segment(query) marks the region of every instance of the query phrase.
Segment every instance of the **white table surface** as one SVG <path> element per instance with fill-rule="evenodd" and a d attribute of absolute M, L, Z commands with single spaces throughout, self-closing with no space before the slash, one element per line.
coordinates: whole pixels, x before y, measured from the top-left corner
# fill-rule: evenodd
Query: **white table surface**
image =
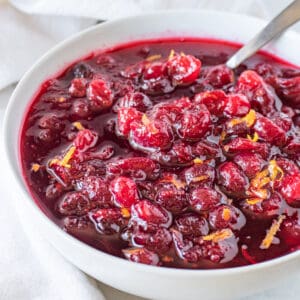
<path fill-rule="evenodd" d="M 300 300 L 300 271 L 299 269 L 299 274 L 295 276 L 283 281 L 281 285 L 275 289 L 269 290 L 261 294 L 250 297 L 243 298 L 239 300 Z M 146 299 L 127 294 L 99 282 L 99 287 L 105 296 L 107 300 L 146 300 Z M 2 123 L 5 109 L 8 102 L 10 96 L 13 90 L 13 87 L 9 87 L 0 93 L 0 128 L 2 128 Z M 5 175 L 5 170 L 0 168 L 0 183 L 1 195 L 0 202 L 6 200 L 5 193 L 7 193 L 10 188 L 1 189 L 1 183 Z M 7 206 L 6 209 L 12 209 L 6 213 L 14 215 L 13 208 L 12 206 Z M 0 239 L 0 256 L 1 254 L 1 248 L 5 246 L 5 241 Z M 4 226 L 0 227 L 0 236 L 2 237 L 1 231 Z M 193 299 L 182 299 L 185 300 L 195 300 Z M 1 213 L 0 215 L 0 223 L 1 221 Z M 7 228 L 6 231 L 11 229 Z M 269 276 L 266 273 L 265 276 Z"/>

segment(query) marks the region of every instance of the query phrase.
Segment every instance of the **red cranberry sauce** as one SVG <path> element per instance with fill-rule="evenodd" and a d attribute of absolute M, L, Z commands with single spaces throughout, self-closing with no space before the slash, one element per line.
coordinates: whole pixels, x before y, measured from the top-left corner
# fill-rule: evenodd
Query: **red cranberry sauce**
<path fill-rule="evenodd" d="M 222 42 L 202 40 L 162 40 L 130 44 L 80 61 L 67 68 L 62 75 L 46 82 L 31 105 L 23 127 L 20 148 L 24 175 L 31 193 L 46 214 L 68 233 L 99 250 L 136 262 L 169 267 L 202 269 L 236 267 L 264 261 L 298 250 L 300 243 L 300 173 L 299 169 L 300 151 L 300 70 L 265 54 L 258 54 L 233 71 L 223 65 L 231 54 L 237 50 L 237 46 Z"/>

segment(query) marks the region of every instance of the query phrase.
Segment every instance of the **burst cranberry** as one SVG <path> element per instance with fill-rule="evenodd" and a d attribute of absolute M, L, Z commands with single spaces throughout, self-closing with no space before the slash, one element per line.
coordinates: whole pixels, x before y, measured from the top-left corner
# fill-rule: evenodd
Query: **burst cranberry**
<path fill-rule="evenodd" d="M 250 104 L 246 96 L 245 95 L 237 94 L 231 94 L 227 96 L 224 109 L 224 114 L 230 117 L 236 116 L 240 117 L 245 115 L 249 112 L 250 108 Z"/>
<path fill-rule="evenodd" d="M 163 253 L 169 250 L 172 240 L 172 238 L 170 232 L 165 228 L 158 228 L 155 232 L 151 233 L 149 233 L 138 230 L 132 234 L 131 239 L 131 243 L 136 246 L 143 246 L 147 248 L 149 250 L 154 251 L 158 253 Z"/>
<path fill-rule="evenodd" d="M 257 109 L 264 114 L 274 111 L 274 101 L 275 103 L 274 97 L 275 97 L 270 88 L 264 81 L 256 72 L 251 70 L 247 70 L 242 73 L 238 79 L 236 87 L 236 91 L 245 95 L 249 100 L 252 106 Z"/>
<path fill-rule="evenodd" d="M 271 120 L 270 119 L 263 116 L 258 115 L 257 118 L 254 128 L 257 133 L 259 137 L 270 143 L 279 146 L 285 145 L 284 144 L 286 140 L 285 132 Z"/>
<path fill-rule="evenodd" d="M 248 184 L 247 180 L 236 164 L 232 162 L 226 162 L 219 166 L 218 171 L 218 176 L 219 184 L 223 187 L 224 191 L 230 195 L 236 195 L 236 196 L 244 194 Z"/>
<path fill-rule="evenodd" d="M 214 66 L 206 67 L 204 71 L 204 82 L 209 84 L 210 85 L 215 88 L 221 88 L 233 83 L 234 79 L 234 74 L 232 70 L 225 65 L 223 63 L 222 65 L 218 65 Z"/>
<path fill-rule="evenodd" d="M 184 113 L 180 121 L 179 122 L 178 129 L 178 133 L 181 138 L 185 140 L 198 140 L 206 134 L 209 129 L 209 127 L 211 123 L 210 117 L 210 113 L 206 109 L 202 109 L 198 111 L 188 111 Z"/>
<path fill-rule="evenodd" d="M 205 218 L 197 214 L 193 213 L 188 213 L 180 216 L 175 219 L 175 225 L 178 230 L 185 236 L 192 236 L 194 237 L 206 235 L 208 234 L 209 230 L 208 224 Z"/>
<path fill-rule="evenodd" d="M 175 55 L 169 59 L 167 64 L 168 68 L 168 72 L 172 80 L 173 85 L 185 85 L 193 83 L 198 77 L 200 72 L 201 67 L 201 63 L 198 59 L 191 55 L 185 55 L 183 54 L 179 55 Z"/>
<path fill-rule="evenodd" d="M 284 149 L 283 149 L 285 153 L 286 153 L 292 156 L 293 157 L 300 159 L 300 137 L 295 137 L 289 142 L 288 142 Z"/>
<path fill-rule="evenodd" d="M 198 156 L 205 157 L 205 159 L 216 158 L 221 156 L 222 155 L 220 149 L 218 145 L 214 143 L 206 141 L 201 141 L 195 144 L 192 151 L 194 155 Z"/>
<path fill-rule="evenodd" d="M 222 116 L 225 106 L 226 100 L 226 94 L 221 90 L 214 90 L 212 91 L 207 91 L 200 93 L 195 96 L 194 101 L 197 104 L 201 104 L 205 105 L 211 114 L 217 116 Z"/>
<path fill-rule="evenodd" d="M 177 213 L 182 211 L 186 208 L 187 204 L 186 194 L 184 190 L 180 189 L 178 189 L 174 186 L 170 185 L 170 186 L 160 188 L 157 193 L 154 201 L 168 210 L 174 213 Z"/>
<path fill-rule="evenodd" d="M 150 100 L 148 96 L 140 92 L 133 92 L 131 93 L 127 93 L 124 97 L 119 100 L 118 101 L 114 107 L 115 112 L 116 110 L 117 112 L 119 108 L 134 108 L 138 110 L 139 111 L 144 112 L 152 108 L 153 105 L 151 100 Z"/>
<path fill-rule="evenodd" d="M 158 265 L 159 263 L 159 259 L 158 255 L 154 252 L 148 250 L 144 248 L 129 248 L 131 249 L 126 249 L 122 250 L 125 257 L 126 258 L 131 261 L 133 262 L 145 264 L 150 265 Z"/>
<path fill-rule="evenodd" d="M 162 207 L 147 200 L 142 200 L 132 206 L 132 220 L 136 222 L 139 225 L 146 230 L 150 226 L 151 228 L 151 225 L 168 228 L 171 224 L 172 220 L 172 217 L 170 213 Z"/>
<path fill-rule="evenodd" d="M 276 161 L 277 165 L 286 173 L 290 175 L 295 175 L 300 174 L 300 170 L 298 166 L 292 161 L 286 158 L 280 157 L 282 158 L 277 158 Z"/>
<path fill-rule="evenodd" d="M 283 197 L 287 202 L 290 206 L 300 207 L 300 174 L 296 174 L 294 175 L 290 175 L 284 176 L 281 183 L 280 192 Z"/>
<path fill-rule="evenodd" d="M 132 125 L 132 129 L 130 133 L 130 139 L 129 139 L 131 146 L 139 150 L 143 150 L 147 152 L 149 151 L 152 152 L 156 150 L 156 149 L 161 150 L 168 149 L 171 145 L 173 140 L 173 136 L 171 128 L 169 124 L 156 120 L 152 120 L 142 123 L 134 122 Z"/>
<path fill-rule="evenodd" d="M 300 242 L 300 222 L 299 211 L 295 211 L 291 216 L 287 216 L 280 227 L 279 235 L 281 239 L 283 239 L 286 244 L 290 246 L 298 246 Z"/>
<path fill-rule="evenodd" d="M 74 78 L 71 83 L 71 84 L 69 88 L 69 94 L 70 92 L 71 96 L 81 98 L 81 97 L 85 97 L 86 93 L 86 89 L 87 81 L 85 78 Z"/>
<path fill-rule="evenodd" d="M 92 205 L 98 207 L 108 207 L 112 205 L 112 197 L 111 193 L 110 193 L 107 185 L 100 177 L 94 176 L 87 176 L 89 177 L 86 177 L 82 180 L 78 181 L 76 187 L 78 191 L 80 191 L 86 195 L 87 195 L 90 200 L 92 200 Z"/>
<path fill-rule="evenodd" d="M 242 201 L 241 204 L 242 210 L 253 218 L 263 219 L 275 217 L 279 215 L 282 208 L 283 202 L 282 198 L 277 193 L 273 193 L 268 199 L 262 199 L 256 198 L 252 199 L 250 198 Z"/>
<path fill-rule="evenodd" d="M 107 172 L 115 176 L 128 176 L 132 177 L 137 180 L 146 180 L 144 179 L 154 180 L 158 178 L 160 174 L 160 166 L 152 160 L 148 158 L 142 157 L 131 157 L 112 162 L 107 165 Z"/>
<path fill-rule="evenodd" d="M 236 155 L 233 160 L 242 170 L 248 178 L 253 178 L 262 168 L 265 162 L 261 157 L 259 154 L 253 153 L 242 153 L 237 155 Z"/>
<path fill-rule="evenodd" d="M 91 108 L 94 112 L 98 112 L 108 108 L 112 106 L 113 100 L 113 94 L 111 90 L 105 81 L 101 79 L 95 79 L 90 82 L 90 83 L 87 89 L 87 96 L 90 102 L 90 106 Z"/>
<path fill-rule="evenodd" d="M 215 169 L 212 167 L 204 163 L 199 163 L 201 164 L 196 164 L 193 166 L 185 170 L 184 173 L 185 179 L 188 185 L 201 185 L 205 184 L 212 185 L 214 181 L 215 177 Z"/>
<path fill-rule="evenodd" d="M 286 132 L 288 132 L 291 128 L 293 123 L 291 117 L 290 117 L 286 114 L 281 112 L 277 112 L 273 114 L 271 118 L 274 123 L 279 127 Z"/>
<path fill-rule="evenodd" d="M 237 208 L 231 205 L 229 205 L 223 204 L 210 211 L 209 216 L 209 223 L 213 229 L 222 229 L 229 228 L 233 230 L 239 230 L 243 227 L 244 227 L 246 223 L 246 219 L 242 212 Z"/>
<path fill-rule="evenodd" d="M 207 211 L 212 209 L 219 204 L 220 204 L 221 200 L 221 194 L 219 193 L 215 190 L 211 188 L 207 187 L 198 187 L 193 190 L 189 199 L 189 202 L 191 206 L 194 210 L 198 212 L 202 212 Z"/>
<path fill-rule="evenodd" d="M 58 208 L 59 212 L 63 215 L 76 215 L 80 216 L 85 214 L 90 210 L 91 206 L 88 198 L 81 193 L 79 192 L 70 192 L 66 194 L 65 194 L 58 206 Z"/>
<path fill-rule="evenodd" d="M 142 117 L 142 113 L 138 111 L 134 108 L 120 108 L 118 111 L 117 129 L 120 134 L 126 137 L 127 137 L 129 133 L 131 128 L 131 124 L 135 121 L 140 121 Z"/>
<path fill-rule="evenodd" d="M 39 127 L 44 129 L 48 129 L 55 132 L 61 132 L 64 128 L 65 126 L 60 119 L 56 115 L 51 113 L 46 113 L 39 121 Z"/>
<path fill-rule="evenodd" d="M 139 199 L 137 187 L 135 183 L 132 179 L 125 177 L 119 177 L 115 179 L 110 183 L 110 189 L 114 197 L 114 200 L 117 205 L 121 207 L 126 207 L 128 208 L 139 201 Z"/>
<path fill-rule="evenodd" d="M 88 129 L 85 129 L 78 132 L 76 137 L 73 143 L 77 150 L 81 152 L 84 152 L 91 148 L 95 146 L 98 140 L 98 134 L 95 132 Z"/>
<path fill-rule="evenodd" d="M 105 209 L 100 209 L 89 214 L 90 218 L 94 223 L 96 227 L 97 230 L 104 234 L 112 234 L 120 232 L 123 226 L 124 227 L 126 223 L 125 219 L 123 219 L 120 209 L 114 208 L 107 208 Z"/>

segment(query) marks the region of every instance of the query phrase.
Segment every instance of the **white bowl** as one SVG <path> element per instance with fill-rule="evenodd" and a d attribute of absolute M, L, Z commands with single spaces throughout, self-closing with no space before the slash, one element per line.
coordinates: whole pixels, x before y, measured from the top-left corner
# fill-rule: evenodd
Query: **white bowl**
<path fill-rule="evenodd" d="M 265 23 L 258 19 L 240 15 L 203 11 L 171 11 L 133 17 L 105 23 L 84 31 L 61 43 L 46 54 L 28 71 L 18 85 L 11 98 L 6 114 L 4 131 L 5 147 L 6 153 L 15 182 L 16 189 L 18 196 L 18 204 L 39 228 L 43 235 L 71 262 L 86 273 L 103 282 L 121 290 L 144 297 L 159 299 L 202 299 L 233 299 L 260 291 L 279 284 L 285 278 L 290 278 L 300 267 L 300 251 L 262 263 L 254 265 L 229 269 L 211 270 L 185 270 L 154 267 L 130 262 L 107 254 L 97 250 L 83 243 L 64 232 L 48 218 L 35 204 L 28 191 L 21 173 L 19 154 L 19 136 L 23 118 L 31 100 L 42 82 L 56 73 L 72 62 L 96 49 L 105 48 L 128 41 L 162 37 L 189 36 L 217 38 L 240 42 L 247 42 Z M 300 36 L 292 32 L 286 32 L 283 36 L 271 45 L 268 49 L 272 52 L 296 64 L 300 64 Z"/>

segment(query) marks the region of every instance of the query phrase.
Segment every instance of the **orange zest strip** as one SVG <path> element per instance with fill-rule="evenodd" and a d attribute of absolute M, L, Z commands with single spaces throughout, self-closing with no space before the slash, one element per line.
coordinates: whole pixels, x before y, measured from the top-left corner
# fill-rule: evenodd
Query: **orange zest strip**
<path fill-rule="evenodd" d="M 153 123 L 152 124 L 149 118 L 148 118 L 146 114 L 143 114 L 141 121 L 142 121 L 143 125 L 144 125 L 149 129 L 151 133 L 156 134 L 154 133 L 158 133 L 158 129 L 155 127 Z"/>
<path fill-rule="evenodd" d="M 236 118 L 230 121 L 229 124 L 232 126 L 245 122 L 248 128 L 249 127 L 250 127 L 255 123 L 256 119 L 256 115 L 255 110 L 251 109 L 248 113 L 248 114 L 241 118 Z"/>
<path fill-rule="evenodd" d="M 121 208 L 121 213 L 123 218 L 130 218 L 131 214 L 129 210 L 126 208 Z"/>
<path fill-rule="evenodd" d="M 68 151 L 60 162 L 60 164 L 63 168 L 64 167 L 70 168 L 71 167 L 69 163 L 69 162 L 73 156 L 74 152 L 75 154 L 76 148 L 75 146 L 72 146 Z"/>
<path fill-rule="evenodd" d="M 162 56 L 163 55 L 157 54 L 153 55 L 152 55 L 146 58 L 146 61 L 150 62 L 156 60 L 160 59 Z"/>
<path fill-rule="evenodd" d="M 229 221 L 231 217 L 231 210 L 229 208 L 225 207 L 222 212 L 222 217 L 225 221 Z"/>
<path fill-rule="evenodd" d="M 65 102 L 66 100 L 66 98 L 64 97 L 60 97 L 59 99 L 58 97 L 58 102 L 61 103 Z"/>
<path fill-rule="evenodd" d="M 186 187 L 186 183 L 178 179 L 173 176 L 170 176 L 166 177 L 160 180 L 159 182 L 164 183 L 172 183 L 177 189 L 184 188 Z"/>
<path fill-rule="evenodd" d="M 275 236 L 280 228 L 281 224 L 286 217 L 285 215 L 280 215 L 277 220 L 274 220 L 272 224 L 265 237 L 260 245 L 260 249 L 268 249 L 271 245 Z"/>
<path fill-rule="evenodd" d="M 31 169 L 34 173 L 35 172 L 39 171 L 41 166 L 37 163 L 33 163 L 31 167 Z"/>
<path fill-rule="evenodd" d="M 262 202 L 264 200 L 261 198 L 248 198 L 250 199 L 246 199 L 246 203 L 249 205 L 254 205 Z"/>
<path fill-rule="evenodd" d="M 251 141 L 253 142 L 257 142 L 259 138 L 259 136 L 256 131 L 253 136 L 252 138 L 249 134 L 247 134 L 247 138 Z"/>
<path fill-rule="evenodd" d="M 202 164 L 203 162 L 204 161 L 199 158 L 196 158 L 193 160 L 194 164 Z"/>
<path fill-rule="evenodd" d="M 209 177 L 206 175 L 201 175 L 203 176 L 198 176 L 193 178 L 192 181 L 193 182 L 199 182 L 207 179 Z"/>
<path fill-rule="evenodd" d="M 162 261 L 165 262 L 169 263 L 167 262 L 173 262 L 174 261 L 173 257 L 166 255 L 162 257 Z"/>
<path fill-rule="evenodd" d="M 203 236 L 203 240 L 206 241 L 211 241 L 215 243 L 216 243 L 223 240 L 228 238 L 234 235 L 230 229 L 224 229 L 222 230 L 217 231 L 205 236 Z"/>
<path fill-rule="evenodd" d="M 73 125 L 78 131 L 84 130 L 86 128 L 79 122 L 74 122 Z"/>
<path fill-rule="evenodd" d="M 277 180 L 282 180 L 284 173 L 282 169 L 278 166 L 276 160 L 271 160 L 269 163 L 268 169 L 270 174 L 270 177 L 272 181 Z M 278 177 L 279 174 L 279 179 Z"/>

